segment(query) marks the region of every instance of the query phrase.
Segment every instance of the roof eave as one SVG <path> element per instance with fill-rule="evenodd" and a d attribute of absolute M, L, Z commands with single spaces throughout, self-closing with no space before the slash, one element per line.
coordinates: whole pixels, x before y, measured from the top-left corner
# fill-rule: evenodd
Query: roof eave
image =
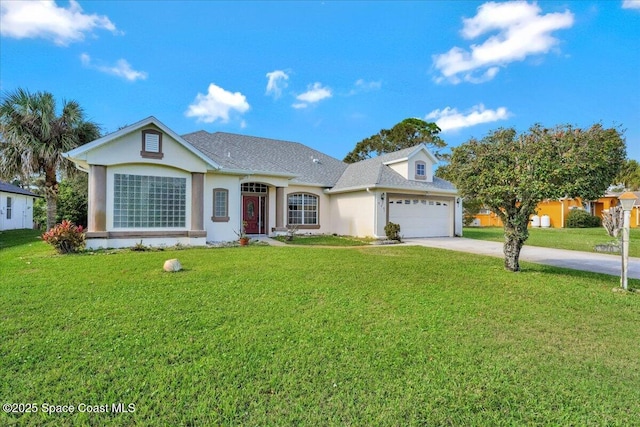
<path fill-rule="evenodd" d="M 337 189 L 331 189 L 325 190 L 325 194 L 335 194 L 365 190 L 381 190 L 388 191 L 411 192 L 431 194 L 454 195 L 458 195 L 457 189 L 449 189 L 427 188 L 422 189 L 418 188 L 413 188 L 398 186 L 381 185 L 377 184 L 373 184 L 369 185 L 365 185 L 348 187 Z"/>
<path fill-rule="evenodd" d="M 222 168 L 214 171 L 217 173 L 232 175 L 258 175 L 275 177 L 282 178 L 292 179 L 297 177 L 298 175 L 287 173 L 276 172 L 264 171 L 252 170 L 242 169 L 226 168 Z"/>
<path fill-rule="evenodd" d="M 129 126 L 125 127 L 91 142 L 73 149 L 63 154 L 64 157 L 76 163 L 76 160 L 86 160 L 86 153 L 122 136 L 126 135 L 146 126 L 153 124 L 175 140 L 185 148 L 199 158 L 213 170 L 221 169 L 221 166 L 215 162 L 187 141 L 173 131 L 152 115 L 142 120 Z"/>

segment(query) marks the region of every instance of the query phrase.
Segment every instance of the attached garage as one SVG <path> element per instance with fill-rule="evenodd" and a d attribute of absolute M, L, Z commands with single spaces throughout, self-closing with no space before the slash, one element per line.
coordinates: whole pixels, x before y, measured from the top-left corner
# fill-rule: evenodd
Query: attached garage
<path fill-rule="evenodd" d="M 446 198 L 412 195 L 408 194 L 406 195 L 393 195 L 389 197 L 389 221 L 400 225 L 400 235 L 407 238 L 414 237 L 448 237 L 454 235 L 454 203 L 453 199 Z"/>

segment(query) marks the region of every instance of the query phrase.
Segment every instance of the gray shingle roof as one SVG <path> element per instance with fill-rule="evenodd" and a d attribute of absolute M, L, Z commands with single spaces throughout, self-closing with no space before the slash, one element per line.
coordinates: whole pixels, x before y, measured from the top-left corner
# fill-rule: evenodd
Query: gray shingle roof
<path fill-rule="evenodd" d="M 408 180 L 384 163 L 405 158 L 416 150 L 417 146 L 386 154 L 349 165 L 332 190 L 337 191 L 360 187 L 381 187 L 423 191 L 456 191 L 455 185 L 447 181 L 434 176 L 433 182 L 428 182 Z"/>
<path fill-rule="evenodd" d="M 9 193 L 18 194 L 35 197 L 42 197 L 32 192 L 22 188 L 13 185 L 2 181 L 0 181 L 0 191 Z"/>
<path fill-rule="evenodd" d="M 330 187 L 334 185 L 347 167 L 345 163 L 311 148 L 299 143 L 219 132 L 211 133 L 204 131 L 192 132 L 181 137 L 225 169 L 230 169 L 279 174 L 287 174 L 293 177 L 292 183 L 316 184 L 325 187 Z"/>
<path fill-rule="evenodd" d="M 286 174 L 292 177 L 292 183 L 313 184 L 332 189 L 334 191 L 346 190 L 351 188 L 380 187 L 423 191 L 436 190 L 455 191 L 455 187 L 450 182 L 434 177 L 434 182 L 426 182 L 407 180 L 384 163 L 405 158 L 416 150 L 416 146 L 352 164 L 348 164 L 299 143 L 220 132 L 213 133 L 199 131 L 181 136 L 182 138 L 225 169 L 270 174 Z"/>

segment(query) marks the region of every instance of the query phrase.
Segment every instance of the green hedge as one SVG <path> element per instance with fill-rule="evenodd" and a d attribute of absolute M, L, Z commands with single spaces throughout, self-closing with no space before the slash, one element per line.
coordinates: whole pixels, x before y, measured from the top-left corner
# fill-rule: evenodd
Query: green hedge
<path fill-rule="evenodd" d="M 593 228 L 601 226 L 601 218 L 592 215 L 584 210 L 580 209 L 575 209 L 570 211 L 566 219 L 566 224 L 565 224 L 567 228 Z"/>

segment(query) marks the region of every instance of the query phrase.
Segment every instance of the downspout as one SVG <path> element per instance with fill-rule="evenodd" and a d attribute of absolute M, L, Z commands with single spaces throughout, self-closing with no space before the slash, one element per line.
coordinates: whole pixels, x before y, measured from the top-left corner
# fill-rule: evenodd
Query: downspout
<path fill-rule="evenodd" d="M 374 199 L 374 204 L 373 202 L 374 207 L 374 211 L 373 226 L 373 233 L 374 237 L 377 237 L 378 214 L 378 209 L 376 197 L 375 192 L 372 192 L 369 187 L 366 187 L 366 192 L 373 195 Z"/>
<path fill-rule="evenodd" d="M 561 200 L 562 207 L 561 210 L 561 227 L 559 228 L 564 228 L 565 226 L 565 200 Z"/>

